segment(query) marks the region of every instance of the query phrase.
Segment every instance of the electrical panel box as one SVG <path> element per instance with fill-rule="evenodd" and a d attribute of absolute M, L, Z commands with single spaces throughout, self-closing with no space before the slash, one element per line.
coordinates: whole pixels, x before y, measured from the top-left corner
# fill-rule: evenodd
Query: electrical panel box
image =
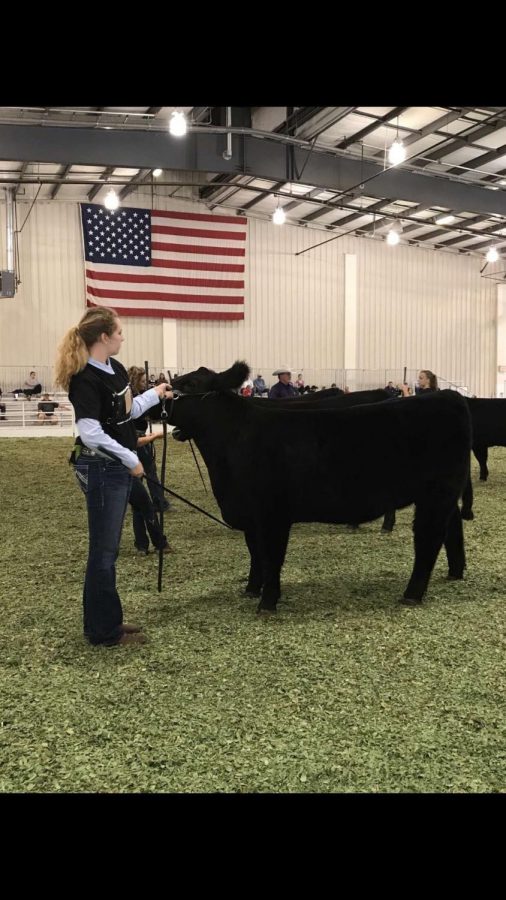
<path fill-rule="evenodd" d="M 0 271 L 0 298 L 9 298 L 14 297 L 16 288 L 15 281 L 15 273 L 12 271 Z"/>

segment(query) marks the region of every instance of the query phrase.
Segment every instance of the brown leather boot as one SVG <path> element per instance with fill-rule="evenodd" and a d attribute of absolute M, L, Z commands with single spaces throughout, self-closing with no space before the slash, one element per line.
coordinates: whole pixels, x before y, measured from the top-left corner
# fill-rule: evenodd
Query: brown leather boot
<path fill-rule="evenodd" d="M 115 643 L 107 646 L 114 646 L 137 645 L 144 644 L 148 641 L 145 635 L 141 633 L 122 633 L 121 635 Z"/>
<path fill-rule="evenodd" d="M 123 623 L 120 627 L 122 633 L 127 634 L 134 634 L 142 631 L 143 629 L 142 627 L 135 624 L 131 624 Z"/>

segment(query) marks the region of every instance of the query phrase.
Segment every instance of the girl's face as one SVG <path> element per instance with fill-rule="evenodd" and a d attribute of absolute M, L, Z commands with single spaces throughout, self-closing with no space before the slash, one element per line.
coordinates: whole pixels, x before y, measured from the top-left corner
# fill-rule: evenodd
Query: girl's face
<path fill-rule="evenodd" d="M 107 346 L 108 354 L 111 356 L 117 355 L 124 340 L 124 337 L 122 331 L 122 325 L 119 317 L 116 321 L 114 330 L 111 336 L 107 336 Z"/>
<path fill-rule="evenodd" d="M 430 381 L 427 375 L 423 370 L 419 374 L 418 379 L 418 383 L 420 388 L 426 388 L 430 386 Z"/>

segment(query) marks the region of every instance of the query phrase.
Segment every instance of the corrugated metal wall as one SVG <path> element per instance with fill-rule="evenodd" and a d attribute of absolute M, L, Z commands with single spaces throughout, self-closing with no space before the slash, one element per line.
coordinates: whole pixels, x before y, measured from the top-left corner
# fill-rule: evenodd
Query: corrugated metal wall
<path fill-rule="evenodd" d="M 484 396 L 493 395 L 495 385 L 496 285 L 479 274 L 481 259 L 410 247 L 389 248 L 384 242 L 350 237 L 339 238 L 300 256 L 294 254 L 328 239 L 325 232 L 250 219 L 247 256 L 245 321 L 240 323 L 178 322 L 179 369 L 188 371 L 202 364 L 221 370 L 238 358 L 245 358 L 255 370 L 261 371 L 269 381 L 272 369 L 282 364 L 292 366 L 294 371 L 338 370 L 343 367 L 344 253 L 357 253 L 358 305 L 358 367 L 365 369 L 431 368 L 447 379 L 467 384 L 473 392 Z M 85 304 L 79 211 L 78 204 L 55 201 L 35 203 L 19 239 L 22 283 L 15 298 L 0 300 L 0 365 L 23 365 L 28 369 L 53 364 L 57 344 L 65 330 L 80 319 Z M 126 338 L 121 360 L 140 364 L 147 356 L 155 368 L 163 364 L 162 322 L 151 319 L 125 320 Z M 207 207 L 163 196 L 157 188 L 156 207 L 203 210 Z M 131 195 L 126 202 L 132 206 L 151 206 L 151 193 Z M 0 221 L 1 257 L 5 266 L 5 207 L 2 203 Z M 18 201 L 18 228 L 22 226 L 30 205 Z M 180 173 L 181 180 L 191 180 L 191 173 Z M 179 190 L 189 195 L 191 187 Z"/>

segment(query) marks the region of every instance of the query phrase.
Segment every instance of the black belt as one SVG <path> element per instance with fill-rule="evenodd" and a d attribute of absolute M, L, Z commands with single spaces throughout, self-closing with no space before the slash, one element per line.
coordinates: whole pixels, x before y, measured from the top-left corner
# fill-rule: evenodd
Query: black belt
<path fill-rule="evenodd" d="M 116 462 L 118 461 L 104 452 L 100 451 L 93 450 L 85 446 L 75 445 L 81 449 L 76 453 L 76 457 L 83 456 L 87 457 L 100 458 L 104 459 L 108 461 Z"/>

